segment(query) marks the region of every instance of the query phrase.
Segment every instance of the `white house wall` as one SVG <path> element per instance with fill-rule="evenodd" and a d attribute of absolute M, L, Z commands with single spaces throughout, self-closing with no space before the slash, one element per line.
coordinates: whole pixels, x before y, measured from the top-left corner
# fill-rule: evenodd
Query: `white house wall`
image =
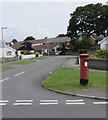
<path fill-rule="evenodd" d="M 6 58 L 15 57 L 16 56 L 15 51 L 16 50 L 13 50 L 7 47 L 3 48 L 0 48 L 0 57 L 1 59 L 4 53 L 4 57 Z M 11 53 L 9 56 L 7 53 L 9 50 Z"/>
<path fill-rule="evenodd" d="M 105 41 L 100 44 L 100 48 L 103 49 L 107 49 L 108 51 L 108 39 L 105 40 Z"/>

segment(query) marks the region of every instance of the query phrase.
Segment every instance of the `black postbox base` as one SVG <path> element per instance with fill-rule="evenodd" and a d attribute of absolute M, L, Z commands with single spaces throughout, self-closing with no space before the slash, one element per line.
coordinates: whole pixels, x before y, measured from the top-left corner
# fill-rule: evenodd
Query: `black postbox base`
<path fill-rule="evenodd" d="M 88 83 L 88 79 L 80 79 L 80 85 L 82 85 L 86 86 Z"/>

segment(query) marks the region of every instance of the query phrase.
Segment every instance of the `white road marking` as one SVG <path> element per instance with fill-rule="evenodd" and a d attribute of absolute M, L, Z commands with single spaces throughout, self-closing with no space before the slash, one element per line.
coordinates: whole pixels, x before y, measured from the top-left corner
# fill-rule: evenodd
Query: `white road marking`
<path fill-rule="evenodd" d="M 108 102 L 93 102 L 93 104 L 108 104 Z"/>
<path fill-rule="evenodd" d="M 0 80 L 0 82 L 1 82 L 5 81 L 11 78 L 6 78 L 2 80 Z"/>
<path fill-rule="evenodd" d="M 6 105 L 6 103 L 0 103 L 0 106 L 2 106 Z"/>
<path fill-rule="evenodd" d="M 16 100 L 16 102 L 33 102 L 33 100 Z"/>
<path fill-rule="evenodd" d="M 14 103 L 15 106 L 22 105 L 22 106 L 25 105 L 32 105 L 32 103 Z"/>
<path fill-rule="evenodd" d="M 7 100 L 0 100 L 0 103 L 7 103 L 9 101 Z"/>
<path fill-rule="evenodd" d="M 71 105 L 76 104 L 74 105 L 79 104 L 86 104 L 82 102 L 80 103 L 65 103 L 68 104 L 73 104 Z"/>
<path fill-rule="evenodd" d="M 58 102 L 58 100 L 39 100 L 42 102 Z"/>
<path fill-rule="evenodd" d="M 54 105 L 58 104 L 58 100 L 40 100 L 40 105 Z"/>
<path fill-rule="evenodd" d="M 66 100 L 66 102 L 82 102 L 84 100 Z"/>
<path fill-rule="evenodd" d="M 40 105 L 52 105 L 57 104 L 59 103 L 40 103 Z"/>
<path fill-rule="evenodd" d="M 18 76 L 25 73 L 26 72 L 22 72 L 20 73 L 19 73 L 13 76 Z"/>

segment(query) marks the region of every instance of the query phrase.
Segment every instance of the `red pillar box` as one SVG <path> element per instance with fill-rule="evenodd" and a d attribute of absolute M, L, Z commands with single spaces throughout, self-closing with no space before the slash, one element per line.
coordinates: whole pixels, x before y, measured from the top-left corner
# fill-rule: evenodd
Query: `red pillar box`
<path fill-rule="evenodd" d="M 89 54 L 80 54 L 80 85 L 87 85 L 88 83 L 88 78 L 89 66 L 88 67 L 89 58 L 88 60 Z"/>

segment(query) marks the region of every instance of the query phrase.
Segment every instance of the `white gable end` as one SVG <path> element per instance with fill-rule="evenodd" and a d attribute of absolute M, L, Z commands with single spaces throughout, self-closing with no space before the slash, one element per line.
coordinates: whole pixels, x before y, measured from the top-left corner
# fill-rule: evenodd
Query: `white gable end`
<path fill-rule="evenodd" d="M 107 49 L 108 51 L 108 37 L 105 38 L 97 44 L 101 45 L 100 46 L 100 49 Z"/>

